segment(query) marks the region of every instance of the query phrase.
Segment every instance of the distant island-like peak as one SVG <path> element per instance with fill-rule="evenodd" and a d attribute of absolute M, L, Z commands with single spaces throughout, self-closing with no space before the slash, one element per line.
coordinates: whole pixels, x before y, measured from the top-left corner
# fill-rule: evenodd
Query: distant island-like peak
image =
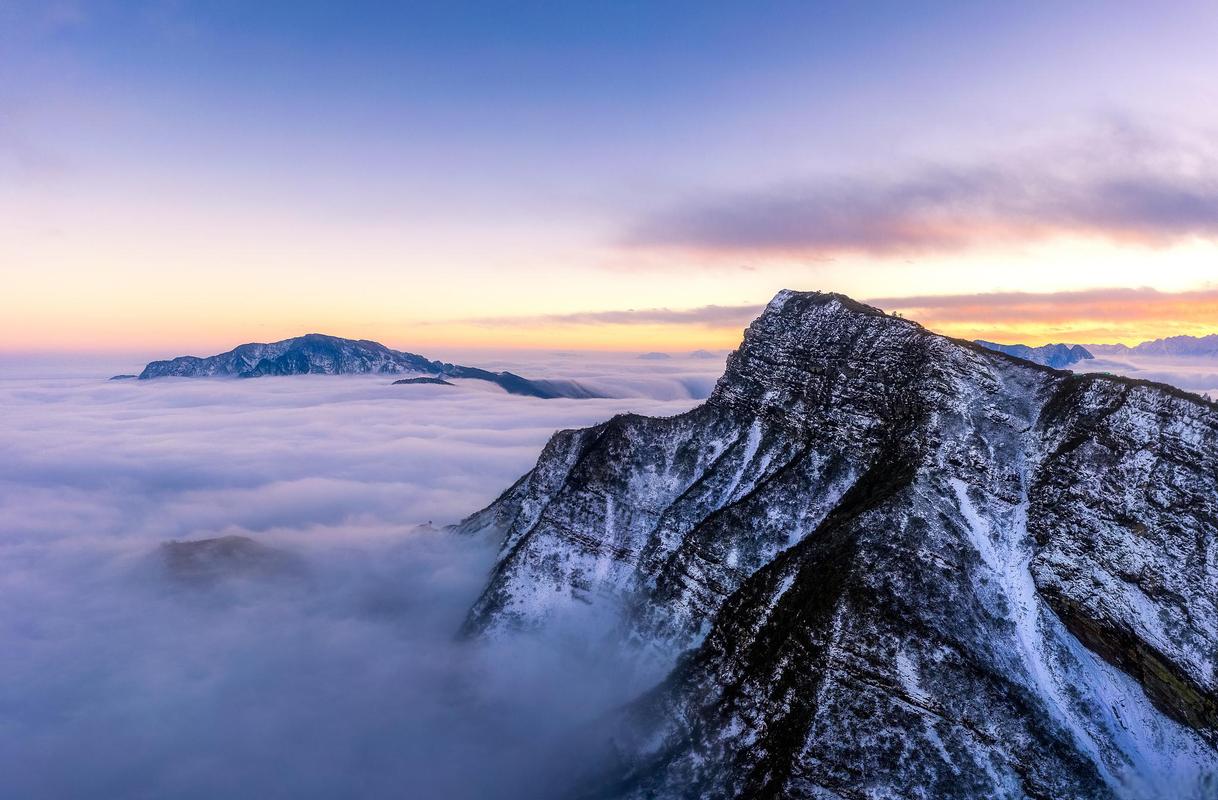
<path fill-rule="evenodd" d="M 337 375 L 350 374 L 403 374 L 415 376 L 405 382 L 428 383 L 448 383 L 447 379 L 468 379 L 488 381 L 499 386 L 509 393 L 546 399 L 559 398 L 589 398 L 598 396 L 576 382 L 555 380 L 531 380 L 506 371 L 498 372 L 432 360 L 417 354 L 394 350 L 371 340 L 355 340 L 322 334 L 313 333 L 272 343 L 246 343 L 226 352 L 207 357 L 183 356 L 149 363 L 138 376 L 139 380 L 169 377 L 245 378 L 311 374 Z"/>

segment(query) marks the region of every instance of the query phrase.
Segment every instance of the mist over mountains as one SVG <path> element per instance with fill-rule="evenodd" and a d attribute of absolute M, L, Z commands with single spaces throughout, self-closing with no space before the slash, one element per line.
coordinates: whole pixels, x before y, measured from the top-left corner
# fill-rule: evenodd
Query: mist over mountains
<path fill-rule="evenodd" d="M 36 379 L 0 374 L 0 442 L 0 606 L 0 772 L 5 796 L 32 798 L 90 797 L 263 798 L 403 797 L 534 798 L 563 783 L 583 740 L 573 732 L 628 695 L 612 653 L 582 651 L 553 642 L 460 643 L 455 636 L 495 557 L 493 543 L 450 536 L 436 530 L 485 504 L 529 466 L 553 429 L 587 425 L 628 409 L 663 415 L 686 410 L 691 400 L 550 400 L 506 394 L 491 384 L 396 386 L 380 375 L 307 375 L 261 380 L 104 381 L 94 377 L 54 378 L 49 367 Z M 222 545 L 202 550 L 168 544 L 241 537 L 260 546 Z"/>
<path fill-rule="evenodd" d="M 266 375 L 264 380 L 127 380 L 12 376 L 0 380 L 6 460 L 0 466 L 0 597 L 11 610 L 0 629 L 0 773 L 21 797 L 79 796 L 103 785 L 109 796 L 361 796 L 572 797 L 803 796 L 922 787 L 934 796 L 1198 798 L 1213 784 L 1211 628 L 1212 575 L 1213 413 L 1202 401 L 1163 387 L 1054 370 L 949 340 L 839 296 L 784 293 L 755 324 L 726 367 L 700 353 L 660 360 L 564 353 L 478 355 L 488 373 L 545 375 L 627 398 L 542 398 L 509 394 L 489 380 L 377 371 Z M 480 508 L 455 535 L 441 529 Z"/>
<path fill-rule="evenodd" d="M 444 380 L 479 381 L 495 385 L 509 393 L 542 398 L 573 398 L 646 396 L 659 399 L 678 397 L 704 398 L 710 395 L 723 356 L 707 350 L 696 350 L 679 358 L 663 352 L 649 352 L 634 356 L 643 366 L 628 364 L 629 356 L 616 359 L 607 354 L 508 355 L 501 370 L 463 366 L 391 349 L 376 342 L 313 334 L 269 344 L 245 344 L 221 354 L 204 358 L 189 356 L 151 362 L 138 374 L 115 374 L 111 380 L 175 377 L 230 377 L 244 378 L 314 374 L 333 375 L 378 374 L 400 376 L 397 383 L 404 385 Z M 1218 395 L 1218 334 L 1204 337 L 1180 336 L 1146 342 L 1138 346 L 1050 344 L 1036 347 L 976 340 L 981 346 L 1050 367 L 1129 376 L 1170 383 L 1184 389 Z M 524 378 L 512 371 L 533 368 L 550 376 L 543 378 Z M 608 371 L 598 376 L 598 366 Z"/>
<path fill-rule="evenodd" d="M 1088 345 L 1095 353 L 1105 355 L 1175 356 L 1194 357 L 1218 357 L 1218 333 L 1200 337 L 1190 336 L 1176 336 L 1147 341 L 1132 347 L 1121 344 L 1097 345 Z"/>
<path fill-rule="evenodd" d="M 1043 365 L 1083 372 L 1112 374 L 1171 384 L 1180 388 L 1218 398 L 1218 334 L 1202 337 L 1180 336 L 1150 341 L 1132 347 L 1119 344 L 1096 344 L 1082 345 L 1052 344 L 1034 348 L 1019 344 L 1001 344 L 977 339 L 978 345 Z"/>
<path fill-rule="evenodd" d="M 0 800 L 1218 800 L 1218 2 L 863 3 L 108 0 L 0 0 Z"/>
<path fill-rule="evenodd" d="M 635 356 L 609 353 L 479 352 L 471 357 L 486 360 L 494 369 L 458 365 L 388 348 L 376 342 L 312 334 L 269 344 L 250 343 L 211 357 L 186 356 L 151 362 L 138 374 L 115 374 L 110 380 L 177 378 L 243 378 L 310 375 L 381 375 L 398 377 L 397 385 L 447 382 L 492 384 L 509 393 L 546 399 L 565 398 L 577 399 L 647 397 L 656 399 L 699 398 L 707 396 L 720 371 L 725 354 L 700 349 L 680 357 L 656 352 Z M 525 378 L 511 370 L 533 370 L 549 377 Z"/>

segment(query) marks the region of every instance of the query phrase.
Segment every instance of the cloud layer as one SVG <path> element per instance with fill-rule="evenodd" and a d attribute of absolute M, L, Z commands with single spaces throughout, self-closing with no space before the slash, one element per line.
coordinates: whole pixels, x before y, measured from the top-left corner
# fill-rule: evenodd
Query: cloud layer
<path fill-rule="evenodd" d="M 870 177 L 820 176 L 781 185 L 695 199 L 666 208 L 636 222 L 624 235 L 628 245 L 729 253 L 782 253 L 810 257 L 827 257 L 846 252 L 883 256 L 954 252 L 981 244 L 992 245 L 1072 235 L 1163 245 L 1194 237 L 1218 239 L 1218 156 L 1211 143 L 1156 135 L 1116 123 L 1078 143 L 999 154 L 980 163 L 912 164 Z"/>
<path fill-rule="evenodd" d="M 556 642 L 471 644 L 452 637 L 493 559 L 493 546 L 414 526 L 452 522 L 485 504 L 530 466 L 553 429 L 597 422 L 621 410 L 675 414 L 694 401 L 543 401 L 463 388 L 389 385 L 383 378 L 303 377 L 240 381 L 118 382 L 49 378 L 0 380 L 0 443 L 0 653 L 0 767 L 7 793 L 22 797 L 543 797 L 562 786 L 598 713 L 633 689 L 608 654 L 575 651 Z M 184 589 L 166 581 L 154 558 L 160 541 L 240 534 L 297 553 L 308 566 L 307 579 L 279 584 L 235 581 L 209 589 Z"/>
<path fill-rule="evenodd" d="M 1041 293 L 1007 292 L 889 297 L 874 298 L 869 301 L 887 310 L 901 312 L 933 329 L 959 336 L 1036 344 L 1052 341 L 1083 343 L 1139 342 L 1174 335 L 1203 335 L 1214 333 L 1218 312 L 1218 289 L 1204 288 L 1191 291 L 1165 292 L 1149 288 L 1097 288 L 1084 290 Z"/>
<path fill-rule="evenodd" d="M 671 415 L 692 406 L 694 399 L 535 400 L 478 387 L 394 386 L 376 376 L 304 376 L 243 381 L 170 380 L 144 383 L 49 377 L 0 378 L 0 606 L 0 768 L 6 792 L 19 797 L 331 798 L 342 797 L 542 798 L 559 795 L 604 742 L 597 722 L 605 710 L 635 694 L 645 680 L 613 649 L 534 639 L 470 643 L 453 638 L 494 557 L 493 543 L 455 537 L 417 524 L 452 522 L 483 506 L 529 467 L 554 428 L 592 424 L 622 410 Z M 244 535 L 293 553 L 307 565 L 303 578 L 282 581 L 234 580 L 203 589 L 170 582 L 155 558 L 161 541 Z M 557 354 L 531 362 L 541 374 L 639 381 L 648 370 L 663 387 L 690 365 Z M 1207 364 L 1104 364 L 1199 389 L 1218 378 Z"/>
<path fill-rule="evenodd" d="M 1011 292 L 930 295 L 874 298 L 869 302 L 886 309 L 910 310 L 927 314 L 938 320 L 974 320 L 989 319 L 1026 322 L 1055 322 L 1065 319 L 1107 320 L 1115 322 L 1133 320 L 1218 320 L 1218 289 L 1177 292 L 1165 292 L 1150 288 L 1097 288 L 1085 290 L 1043 293 Z"/>
<path fill-rule="evenodd" d="M 742 304 L 738 305 L 709 305 L 687 309 L 657 308 L 591 311 L 544 315 L 482 318 L 471 320 L 474 324 L 498 325 L 524 322 L 544 324 L 605 325 L 630 324 L 688 325 L 715 327 L 746 325 L 764 308 L 763 304 Z"/>

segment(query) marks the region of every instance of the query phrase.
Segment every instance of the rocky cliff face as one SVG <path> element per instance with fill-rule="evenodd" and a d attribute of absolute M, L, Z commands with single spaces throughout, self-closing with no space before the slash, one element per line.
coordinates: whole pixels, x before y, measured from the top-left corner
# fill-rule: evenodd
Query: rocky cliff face
<path fill-rule="evenodd" d="M 1218 796 L 1218 629 L 1218 408 L 1200 398 L 1155 385 L 1095 376 L 1077 377 L 941 336 L 838 295 L 781 293 L 753 324 L 706 404 L 668 420 L 623 415 L 591 429 L 556 433 L 531 472 L 462 529 L 502 533 L 502 555 L 467 623 L 468 632 L 494 636 L 523 627 L 569 628 L 581 635 L 623 636 L 669 675 L 623 715 L 618 766 L 591 793 L 611 797 L 853 797 L 1170 798 Z"/>
<path fill-rule="evenodd" d="M 247 378 L 276 375 L 325 374 L 414 374 L 436 378 L 459 378 L 481 380 L 495 383 L 509 393 L 549 399 L 559 397 L 584 398 L 597 396 L 573 381 L 530 380 L 509 372 L 496 372 L 431 360 L 419 355 L 393 350 L 370 340 L 353 340 L 319 334 L 309 334 L 269 344 L 257 343 L 244 344 L 224 353 L 208 357 L 182 356 L 173 359 L 149 363 L 138 377 L 142 380 L 165 377 L 228 377 Z"/>

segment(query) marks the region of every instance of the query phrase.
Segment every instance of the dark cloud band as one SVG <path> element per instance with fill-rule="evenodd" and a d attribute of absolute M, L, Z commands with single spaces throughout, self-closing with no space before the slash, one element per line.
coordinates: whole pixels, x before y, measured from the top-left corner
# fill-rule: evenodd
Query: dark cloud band
<path fill-rule="evenodd" d="M 885 256 L 957 251 L 977 245 L 1076 235 L 1160 245 L 1191 237 L 1218 238 L 1218 160 L 1211 146 L 1158 137 L 1116 125 L 1082 143 L 992 158 L 981 164 L 916 166 L 894 175 L 845 178 L 821 177 L 760 189 L 679 203 L 636 221 L 623 236 L 628 246 L 730 253 L 783 253 L 813 258 L 848 252 Z"/>

